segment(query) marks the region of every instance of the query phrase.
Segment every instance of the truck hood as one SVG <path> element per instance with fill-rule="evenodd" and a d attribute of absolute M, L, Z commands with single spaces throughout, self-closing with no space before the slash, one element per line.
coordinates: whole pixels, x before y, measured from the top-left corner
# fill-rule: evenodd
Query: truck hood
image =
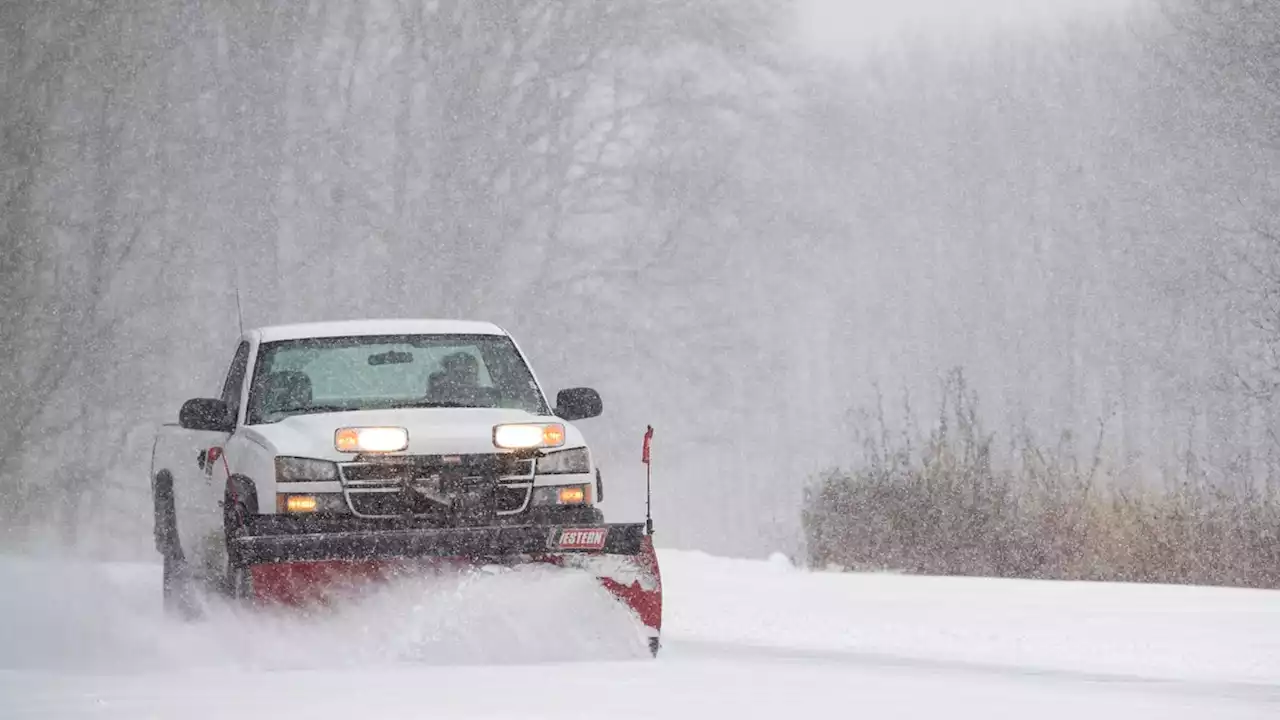
<path fill-rule="evenodd" d="M 411 408 L 404 409 L 356 411 L 291 416 L 276 423 L 247 427 L 244 432 L 254 441 L 278 455 L 315 458 L 339 461 L 351 459 L 351 455 L 339 452 L 334 447 L 334 432 L 344 427 L 390 426 L 407 428 L 409 437 L 408 453 L 428 455 L 493 453 L 498 451 L 492 443 L 493 427 L 498 424 L 528 422 L 563 422 L 566 430 L 566 448 L 584 445 L 580 432 L 570 424 L 551 417 L 535 415 L 520 409 L 462 408 Z"/>

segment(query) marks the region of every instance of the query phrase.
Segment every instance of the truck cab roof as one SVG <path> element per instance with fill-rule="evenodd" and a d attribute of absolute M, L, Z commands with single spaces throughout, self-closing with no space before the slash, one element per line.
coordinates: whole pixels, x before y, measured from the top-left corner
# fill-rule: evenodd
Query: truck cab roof
<path fill-rule="evenodd" d="M 315 338 L 384 335 L 450 334 L 476 334 L 506 336 L 506 331 L 491 322 L 444 319 L 362 319 L 355 320 L 316 322 L 268 326 L 250 330 L 246 335 L 255 336 L 262 342 Z"/>

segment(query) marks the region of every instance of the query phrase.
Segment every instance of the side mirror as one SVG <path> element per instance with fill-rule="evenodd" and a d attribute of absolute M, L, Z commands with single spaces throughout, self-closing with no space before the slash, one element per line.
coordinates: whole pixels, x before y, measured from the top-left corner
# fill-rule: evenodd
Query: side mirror
<path fill-rule="evenodd" d="M 602 400 L 598 392 L 590 388 L 573 388 L 560 391 L 557 396 L 556 415 L 569 422 L 597 417 L 602 414 Z"/>
<path fill-rule="evenodd" d="M 234 419 L 227 404 L 219 399 L 198 398 L 186 401 L 181 408 L 179 416 L 179 423 L 181 427 L 191 430 L 226 432 L 232 432 L 234 428 Z"/>

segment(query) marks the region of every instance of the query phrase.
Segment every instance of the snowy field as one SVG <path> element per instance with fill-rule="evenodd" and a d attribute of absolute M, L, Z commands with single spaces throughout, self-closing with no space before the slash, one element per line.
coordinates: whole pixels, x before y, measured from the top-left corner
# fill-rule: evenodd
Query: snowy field
<path fill-rule="evenodd" d="M 666 649 L 651 661 L 620 608 L 582 577 L 550 568 L 490 576 L 409 581 L 326 616 L 264 618 L 213 605 L 205 621 L 187 626 L 158 616 L 158 567 L 146 565 L 41 566 L 15 558 L 0 560 L 0 718 L 361 718 L 780 718 L 802 713 L 867 718 L 1280 718 L 1280 593 L 1241 590 L 805 573 L 778 562 L 730 560 L 667 550 L 662 555 L 667 597 Z"/>

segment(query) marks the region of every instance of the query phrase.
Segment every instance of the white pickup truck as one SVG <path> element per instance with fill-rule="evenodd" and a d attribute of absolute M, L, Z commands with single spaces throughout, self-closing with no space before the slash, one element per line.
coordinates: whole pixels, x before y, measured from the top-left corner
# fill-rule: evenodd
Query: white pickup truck
<path fill-rule="evenodd" d="M 191 399 L 182 406 L 177 425 L 163 425 L 154 445 L 151 473 L 157 549 L 163 557 L 166 607 L 187 611 L 192 588 L 239 597 L 262 596 L 262 584 L 278 584 L 258 571 L 274 566 L 455 556 L 478 561 L 580 554 L 629 558 L 638 562 L 639 576 L 605 579 L 614 591 L 650 593 L 649 604 L 660 587 L 650 538 L 644 524 L 606 524 L 597 505 L 603 492 L 600 472 L 575 422 L 601 415 L 601 396 L 588 387 L 561 390 L 552 408 L 519 346 L 505 331 L 490 323 L 446 320 L 363 320 L 266 327 L 243 333 L 217 397 Z M 657 635 L 654 608 L 627 600 Z"/>

